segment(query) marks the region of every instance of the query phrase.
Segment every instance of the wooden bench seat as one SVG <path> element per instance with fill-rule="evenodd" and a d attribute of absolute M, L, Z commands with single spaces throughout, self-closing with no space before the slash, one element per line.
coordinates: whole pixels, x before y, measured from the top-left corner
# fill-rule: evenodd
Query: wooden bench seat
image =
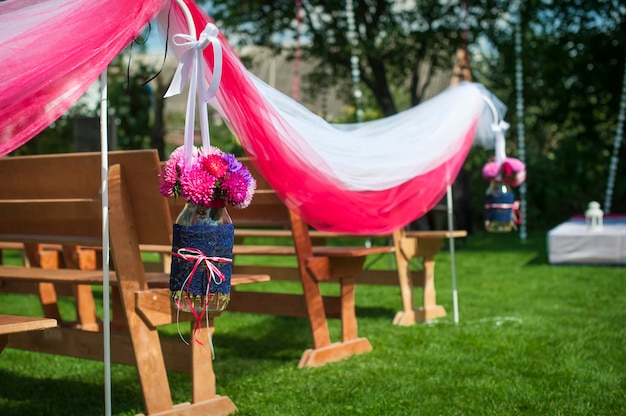
<path fill-rule="evenodd" d="M 233 414 L 237 408 L 229 397 L 217 395 L 210 348 L 193 343 L 187 345 L 180 340 L 159 337 L 158 326 L 192 319 L 192 314 L 178 313 L 171 305 L 165 273 L 154 275 L 145 272 L 139 245 L 171 245 L 171 222 L 166 200 L 158 193 L 158 175 L 160 168 L 157 151 L 135 151 L 109 152 L 108 190 L 111 273 L 113 320 L 110 325 L 111 362 L 136 365 L 143 395 L 146 415 Z M 99 251 L 102 243 L 101 172 L 99 152 L 0 158 L 0 233 L 4 241 L 40 247 L 44 244 L 55 244 L 64 247 L 90 246 Z M 60 325 L 45 331 L 32 331 L 13 334 L 8 341 L 8 347 L 99 360 L 104 357 L 104 339 L 101 330 L 90 331 Z M 0 281 L 28 283 L 54 287 L 74 286 L 90 290 L 93 285 L 103 285 L 103 272 L 77 268 L 47 269 L 31 263 L 28 267 L 0 266 Z M 173 404 L 166 370 L 192 373 L 191 403 Z M 234 278 L 234 284 L 267 281 L 270 277 L 262 272 Z M 206 339 L 213 328 L 213 313 L 196 332 L 198 339 Z M 41 300 L 45 310 L 46 303 L 55 299 Z M 95 316 L 95 309 L 89 315 Z"/>
<path fill-rule="evenodd" d="M 36 317 L 22 316 L 0 314 L 0 354 L 8 344 L 9 335 L 25 332 L 53 328 L 57 326 L 57 321 L 53 319 Z"/>
<path fill-rule="evenodd" d="M 101 286 L 104 282 L 104 277 L 101 270 L 87 271 L 75 269 L 45 269 L 34 267 L 10 266 L 0 266 L 0 279 L 41 282 L 45 282 L 59 284 L 68 284 L 72 285 L 77 284 L 96 285 Z M 231 278 L 231 285 L 235 286 L 240 284 L 257 283 L 269 281 L 269 276 L 264 274 L 233 274 Z M 169 273 L 146 272 L 146 279 L 150 287 L 169 287 Z M 110 285 L 118 286 L 117 276 L 116 271 L 110 271 L 109 275 Z"/>

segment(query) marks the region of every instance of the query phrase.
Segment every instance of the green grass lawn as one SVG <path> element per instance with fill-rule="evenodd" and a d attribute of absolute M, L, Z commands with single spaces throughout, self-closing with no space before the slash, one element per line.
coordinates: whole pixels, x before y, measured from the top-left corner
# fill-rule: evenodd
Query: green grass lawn
<path fill-rule="evenodd" d="M 437 257 L 436 278 L 438 301 L 448 310 L 448 317 L 410 327 L 395 327 L 390 322 L 401 307 L 398 287 L 359 286 L 356 293 L 360 335 L 369 338 L 374 351 L 316 369 L 297 369 L 297 363 L 303 351 L 311 346 L 306 320 L 226 312 L 216 322 L 214 341 L 216 352 L 215 366 L 218 394 L 230 396 L 239 409 L 238 415 L 443 415 L 626 415 L 626 268 L 595 266 L 550 266 L 546 260 L 545 234 L 535 234 L 522 244 L 515 234 L 503 235 L 476 234 L 455 246 L 460 322 L 455 326 L 453 316 L 449 253 L 446 249 Z M 98 362 L 6 349 L 0 356 L 0 415 L 103 415 L 103 364 Z M 135 367 L 112 365 L 113 414 L 130 416 L 143 411 L 142 398 Z M 29 296 L 0 294 L 0 313 L 42 314 L 38 302 Z M 172 373 L 170 380 L 174 402 L 190 401 L 190 381 L 188 375 Z M 271 282 L 272 287 L 292 291 L 294 284 Z M 339 336 L 338 321 L 330 324 L 335 341 Z M 383 258 L 374 267 L 382 267 L 389 262 Z M 64 304 L 64 313 L 72 313 L 70 304 Z M 176 337 L 175 328 L 164 331 Z"/>

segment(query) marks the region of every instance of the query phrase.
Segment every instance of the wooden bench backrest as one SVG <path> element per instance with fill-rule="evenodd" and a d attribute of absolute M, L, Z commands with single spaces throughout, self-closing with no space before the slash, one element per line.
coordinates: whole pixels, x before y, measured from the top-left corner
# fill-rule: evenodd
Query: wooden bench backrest
<path fill-rule="evenodd" d="M 291 225 L 290 220 L 290 214 L 287 208 L 278 197 L 273 189 L 256 169 L 248 158 L 238 158 L 242 163 L 248 167 L 257 184 L 257 188 L 255 194 L 249 207 L 242 209 L 237 209 L 233 207 L 227 207 L 228 212 L 231 217 L 235 227 L 254 228 L 284 228 L 288 229 Z M 170 209 L 173 222 L 184 206 L 185 202 L 182 198 L 174 199 L 170 199 Z"/>
<path fill-rule="evenodd" d="M 0 233 L 3 234 L 76 237 L 78 242 L 82 237 L 86 241 L 102 239 L 102 223 L 101 192 L 102 185 L 100 153 L 83 153 L 6 157 L 0 159 Z M 109 153 L 109 167 L 118 164 L 122 167 L 125 185 L 132 200 L 133 218 L 142 220 L 136 222 L 136 233 L 141 244 L 170 244 L 171 224 L 168 213 L 166 200 L 158 192 L 159 159 L 156 150 L 135 151 L 118 151 Z"/>

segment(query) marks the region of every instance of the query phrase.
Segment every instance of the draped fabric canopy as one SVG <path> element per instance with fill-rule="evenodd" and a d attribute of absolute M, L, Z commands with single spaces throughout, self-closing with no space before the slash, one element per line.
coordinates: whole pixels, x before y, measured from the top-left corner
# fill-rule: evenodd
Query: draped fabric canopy
<path fill-rule="evenodd" d="M 143 28 L 169 1 L 165 0 L 9 0 L 0 3 L 0 156 L 15 150 L 53 122 L 72 106 L 98 78 L 115 56 L 139 34 Z"/>
<path fill-rule="evenodd" d="M 221 83 L 216 97 L 208 103 L 220 113 L 240 141 L 247 154 L 255 160 L 256 166 L 286 204 L 319 230 L 361 234 L 388 233 L 405 225 L 427 212 L 444 196 L 447 185 L 453 182 L 473 142 L 477 126 L 483 113 L 484 103 L 480 89 L 475 84 L 466 84 L 450 89 L 421 105 L 388 118 L 356 125 L 340 126 L 330 124 L 290 98 L 264 83 L 246 70 L 224 36 L 220 34 L 223 52 Z M 189 33 L 188 23 L 180 8 L 174 7 L 170 13 L 165 11 L 159 14 L 158 21 L 163 34 L 169 26 L 169 36 L 178 33 Z M 184 0 L 190 10 L 195 29 L 199 34 L 211 20 L 193 1 Z M 205 70 L 207 81 L 213 69 L 213 52 L 209 46 L 204 51 Z M 170 43 L 172 49 L 179 59 L 186 50 Z"/>
<path fill-rule="evenodd" d="M 484 109 L 483 93 L 476 84 L 465 84 L 452 88 L 425 103 L 389 118 L 355 125 L 339 126 L 328 123 L 288 97 L 275 90 L 248 72 L 221 33 L 223 52 L 223 72 L 217 95 L 209 104 L 223 116 L 249 156 L 254 158 L 256 166 L 286 204 L 310 224 L 321 230 L 366 234 L 390 232 L 403 226 L 427 212 L 440 200 L 460 169 L 471 146 Z M 164 34 L 169 23 L 169 36 L 190 31 L 183 10 L 168 0 L 11 0 L 0 4 L 0 155 L 6 154 L 28 140 L 59 117 L 86 91 L 117 53 L 128 45 L 155 14 Z M 193 1 L 184 0 L 190 10 L 198 34 L 212 21 Z M 210 81 L 214 62 L 210 45 L 203 53 L 206 78 Z M 172 49 L 179 59 L 186 50 L 172 44 Z"/>

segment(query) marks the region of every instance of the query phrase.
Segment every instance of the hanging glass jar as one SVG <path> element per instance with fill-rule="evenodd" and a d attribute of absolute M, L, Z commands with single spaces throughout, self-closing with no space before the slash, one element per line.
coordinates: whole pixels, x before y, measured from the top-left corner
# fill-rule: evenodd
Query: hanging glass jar
<path fill-rule="evenodd" d="M 486 192 L 484 213 L 485 229 L 490 232 L 510 232 L 514 225 L 514 218 L 513 214 L 514 204 L 514 194 L 509 185 L 498 179 L 493 179 L 490 183 Z"/>
<path fill-rule="evenodd" d="M 181 311 L 199 314 L 205 312 L 222 312 L 230 301 L 230 286 L 232 271 L 232 252 L 234 241 L 234 228 L 223 199 L 216 199 L 208 205 L 203 205 L 187 202 L 177 219 L 173 227 L 172 260 L 170 278 L 170 295 L 172 304 Z"/>

